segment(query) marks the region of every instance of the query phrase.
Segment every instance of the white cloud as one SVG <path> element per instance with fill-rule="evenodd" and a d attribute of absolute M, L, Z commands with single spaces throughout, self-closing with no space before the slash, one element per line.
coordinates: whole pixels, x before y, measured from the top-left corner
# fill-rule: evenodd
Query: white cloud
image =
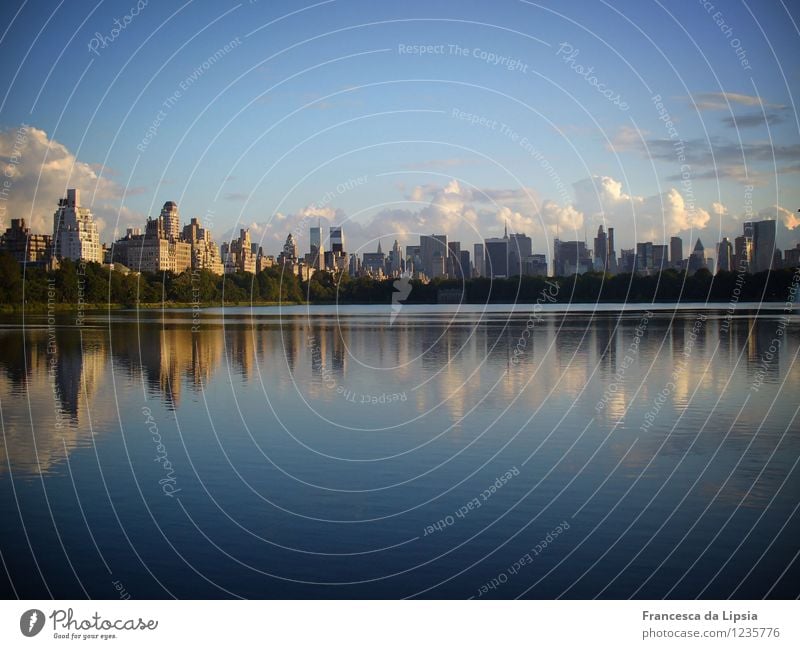
<path fill-rule="evenodd" d="M 53 226 L 53 216 L 59 199 L 66 195 L 67 188 L 80 188 L 82 204 L 91 208 L 97 220 L 102 239 L 111 240 L 114 235 L 113 229 L 119 220 L 118 233 L 131 225 L 142 226 L 145 217 L 119 204 L 125 191 L 122 185 L 108 177 L 108 170 L 104 176 L 99 165 L 80 161 L 62 144 L 48 137 L 46 131 L 30 126 L 0 130 L 0 160 L 5 178 L 9 183 L 7 194 L 9 200 L 1 202 L 0 213 L 6 227 L 11 218 L 23 218 L 35 233 L 51 233 Z M 130 188 L 128 194 L 140 194 L 144 188 Z"/>

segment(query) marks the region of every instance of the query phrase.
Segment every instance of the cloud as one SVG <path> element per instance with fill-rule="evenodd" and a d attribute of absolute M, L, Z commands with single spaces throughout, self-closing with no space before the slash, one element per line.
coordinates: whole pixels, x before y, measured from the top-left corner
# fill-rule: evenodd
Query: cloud
<path fill-rule="evenodd" d="M 143 225 L 144 216 L 121 205 L 124 196 L 143 193 L 145 188 L 138 187 L 126 190 L 123 185 L 110 178 L 110 170 L 79 160 L 62 144 L 48 137 L 46 131 L 25 125 L 0 131 L 0 163 L 8 183 L 8 200 L 1 203 L 0 216 L 5 223 L 12 218 L 24 218 L 33 231 L 39 233 L 52 233 L 53 217 L 59 199 L 65 196 L 68 188 L 80 188 L 82 204 L 91 208 L 96 219 L 102 239 L 112 240 L 114 225 L 119 222 L 118 231 L 133 225 Z"/>
<path fill-rule="evenodd" d="M 800 220 L 798 214 L 778 205 L 774 205 L 769 208 L 765 208 L 759 211 L 759 216 L 765 219 L 775 219 L 782 223 L 788 230 L 793 230 L 799 226 L 800 226 Z"/>
<path fill-rule="evenodd" d="M 759 107 L 781 109 L 785 108 L 785 105 L 771 103 L 758 96 L 726 92 L 706 92 L 693 95 L 694 102 L 699 110 L 729 110 L 732 108 L 730 104 L 736 104 L 751 107 Z"/>
<path fill-rule="evenodd" d="M 223 195 L 223 199 L 230 201 L 244 201 L 249 198 L 249 194 L 241 192 L 228 192 Z"/>
<path fill-rule="evenodd" d="M 727 116 L 722 118 L 722 123 L 731 128 L 748 128 L 766 125 L 773 125 L 784 121 L 784 115 L 780 112 L 772 111 L 766 112 L 758 112 Z"/>

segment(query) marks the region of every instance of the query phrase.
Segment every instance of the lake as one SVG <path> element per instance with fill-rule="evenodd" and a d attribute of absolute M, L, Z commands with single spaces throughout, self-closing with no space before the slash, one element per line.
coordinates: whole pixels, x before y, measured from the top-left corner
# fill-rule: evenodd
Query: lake
<path fill-rule="evenodd" d="M 520 598 L 796 598 L 800 581 L 800 471 L 800 364 L 800 315 L 753 305 L 650 305 L 569 306 L 558 305 L 430 306 L 300 306 L 87 314 L 78 325 L 70 314 L 5 317 L 0 330 L 0 510 L 2 516 L 0 590 L 5 598 Z"/>

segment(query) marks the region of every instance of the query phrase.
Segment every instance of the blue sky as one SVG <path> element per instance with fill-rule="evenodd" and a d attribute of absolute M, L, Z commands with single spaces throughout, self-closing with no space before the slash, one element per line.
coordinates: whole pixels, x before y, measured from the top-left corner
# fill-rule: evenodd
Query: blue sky
<path fill-rule="evenodd" d="M 3 2 L 2 89 L 0 151 L 12 180 L 2 218 L 21 216 L 41 230 L 49 228 L 56 201 L 67 186 L 80 186 L 102 224 L 104 240 L 158 212 L 165 200 L 178 201 L 183 218 L 204 218 L 219 242 L 243 226 L 272 253 L 291 229 L 305 243 L 310 222 L 345 223 L 349 249 L 374 250 L 376 238 L 414 243 L 420 233 L 445 232 L 465 245 L 502 232 L 504 222 L 533 236 L 536 252 L 549 252 L 556 232 L 564 239 L 591 237 L 600 223 L 616 227 L 618 248 L 649 240 L 659 243 L 678 233 L 688 241 L 700 237 L 708 249 L 722 236 L 736 236 L 746 218 L 778 218 L 781 246 L 798 243 L 800 132 L 795 97 L 800 75 L 798 8 L 769 0 L 749 6 L 739 2 L 402 2 L 147 2 L 124 1 L 99 3 Z M 675 138 L 685 142 L 682 161 L 673 146 Z M 406 53 L 413 46 L 431 47 L 422 55 Z M 126 26 L 114 35 L 115 19 Z"/>

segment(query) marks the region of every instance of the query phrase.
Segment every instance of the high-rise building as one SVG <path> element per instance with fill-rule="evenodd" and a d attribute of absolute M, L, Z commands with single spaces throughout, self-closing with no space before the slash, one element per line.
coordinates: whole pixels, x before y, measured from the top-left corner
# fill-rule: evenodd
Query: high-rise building
<path fill-rule="evenodd" d="M 548 266 L 546 256 L 545 254 L 533 254 L 522 260 L 523 273 L 524 275 L 535 276 L 547 276 Z"/>
<path fill-rule="evenodd" d="M 373 253 L 364 253 L 362 261 L 362 271 L 370 274 L 374 276 L 382 277 L 385 273 L 386 265 L 386 257 L 382 250 L 382 247 L 380 241 L 378 243 L 377 252 Z"/>
<path fill-rule="evenodd" d="M 467 250 L 461 250 L 459 259 L 460 263 L 460 272 L 462 274 L 458 276 L 461 278 L 470 278 L 472 275 L 472 271 L 470 259 L 470 252 Z"/>
<path fill-rule="evenodd" d="M 240 236 L 223 245 L 222 249 L 224 266 L 224 273 L 256 273 L 257 246 L 255 252 L 250 237 L 249 229 L 240 229 Z M 297 249 L 292 238 L 292 242 L 294 253 L 294 259 L 296 262 Z"/>
<path fill-rule="evenodd" d="M 508 254 L 509 254 L 508 267 L 508 272 L 510 276 L 520 275 L 524 274 L 523 269 L 523 260 L 532 255 L 532 239 L 523 233 L 513 233 L 508 237 L 509 241 Z"/>
<path fill-rule="evenodd" d="M 734 238 L 734 264 L 737 272 L 748 272 L 751 266 L 752 258 L 752 239 L 743 235 Z"/>
<path fill-rule="evenodd" d="M 460 269 L 460 259 L 461 245 L 459 241 L 450 241 L 448 244 L 448 253 L 446 273 L 449 278 L 458 278 L 462 277 Z"/>
<path fill-rule="evenodd" d="M 733 247 L 730 241 L 727 237 L 723 237 L 722 241 L 718 243 L 717 252 L 717 272 L 723 271 L 730 272 L 734 270 L 733 253 Z"/>
<path fill-rule="evenodd" d="M 179 211 L 176 203 L 172 201 L 166 201 L 163 206 L 160 214 L 163 224 L 166 239 L 170 241 L 176 241 L 180 238 L 181 230 Z"/>
<path fill-rule="evenodd" d="M 395 240 L 392 248 L 389 254 L 388 265 L 390 274 L 393 276 L 398 276 L 405 270 L 403 256 L 403 251 L 397 240 Z"/>
<path fill-rule="evenodd" d="M 707 260 L 705 256 L 705 249 L 699 237 L 693 251 L 688 259 L 688 271 L 690 275 L 704 268 L 707 268 Z"/>
<path fill-rule="evenodd" d="M 485 275 L 491 278 L 502 278 L 509 277 L 509 269 L 508 265 L 509 251 L 509 237 L 497 238 L 484 239 L 485 267 Z"/>
<path fill-rule="evenodd" d="M 485 276 L 484 257 L 484 245 L 481 243 L 475 243 L 474 246 L 474 258 L 473 262 L 474 266 L 474 274 L 479 277 Z"/>
<path fill-rule="evenodd" d="M 612 273 L 616 273 L 618 268 L 614 237 L 614 227 L 608 227 L 608 266 L 607 270 Z"/>
<path fill-rule="evenodd" d="M 670 263 L 673 268 L 680 268 L 683 263 L 683 242 L 681 238 L 673 235 L 670 240 Z"/>
<path fill-rule="evenodd" d="M 660 272 L 667 269 L 669 266 L 669 259 L 668 244 L 653 244 L 653 267 L 656 272 Z"/>
<path fill-rule="evenodd" d="M 11 219 L 11 224 L 0 237 L 0 251 L 6 252 L 12 256 L 17 262 L 27 264 L 48 264 L 52 251 L 52 238 L 48 235 L 34 234 L 26 226 L 25 219 Z"/>
<path fill-rule="evenodd" d="M 111 257 L 113 263 L 119 263 L 133 270 L 140 272 L 166 272 L 181 273 L 192 268 L 192 244 L 176 239 L 169 240 L 164 225 L 164 220 L 159 214 L 159 217 L 147 219 L 144 235 L 139 230 L 129 229 L 125 236 L 114 243 L 112 248 Z"/>
<path fill-rule="evenodd" d="M 562 241 L 555 238 L 554 245 L 554 256 L 553 260 L 555 276 L 565 277 L 577 274 L 582 274 L 590 271 L 593 267 L 593 263 L 589 252 L 586 248 L 585 242 L 581 241 Z"/>
<path fill-rule="evenodd" d="M 444 262 L 448 259 L 449 253 L 446 234 L 437 235 L 420 235 L 420 249 L 423 272 L 430 278 L 443 276 L 445 272 Z M 434 262 L 434 256 L 438 255 L 439 259 Z"/>
<path fill-rule="evenodd" d="M 775 251 L 776 223 L 774 220 L 765 220 L 752 223 L 752 237 L 753 245 L 752 272 L 760 272 L 774 268 Z"/>
<path fill-rule="evenodd" d="M 783 258 L 785 268 L 795 268 L 800 267 L 800 242 L 795 248 L 789 249 L 784 250 L 784 260 Z"/>
<path fill-rule="evenodd" d="M 608 238 L 605 232 L 602 223 L 598 228 L 597 235 L 594 239 L 594 269 L 598 271 L 605 272 L 609 269 L 609 254 Z"/>
<path fill-rule="evenodd" d="M 322 239 L 322 229 L 320 224 L 318 226 L 310 228 L 310 254 L 309 265 L 313 268 L 319 270 L 325 270 L 325 256 L 324 247 Z"/>
<path fill-rule="evenodd" d="M 654 263 L 653 246 L 652 242 L 645 242 L 643 243 L 637 243 L 636 246 L 635 271 L 638 273 L 647 274 L 654 270 Z"/>
<path fill-rule="evenodd" d="M 192 218 L 189 223 L 183 227 L 181 240 L 191 245 L 191 270 L 206 270 L 218 275 L 223 274 L 224 269 L 219 250 L 212 238 L 210 231 L 202 226 L 198 218 Z"/>
<path fill-rule="evenodd" d="M 329 236 L 331 251 L 335 255 L 343 255 L 345 252 L 345 241 L 343 231 L 343 226 L 331 226 L 329 232 Z"/>
<path fill-rule="evenodd" d="M 90 209 L 80 205 L 80 191 L 76 189 L 67 189 L 67 197 L 59 200 L 59 206 L 54 215 L 53 242 L 53 254 L 56 259 L 71 259 L 77 261 L 81 260 L 89 262 L 103 263 L 103 248 L 101 244 L 97 227 Z"/>
<path fill-rule="evenodd" d="M 636 259 L 636 249 L 621 249 L 620 253 L 619 268 L 619 272 L 624 273 L 633 273 L 635 269 Z"/>

